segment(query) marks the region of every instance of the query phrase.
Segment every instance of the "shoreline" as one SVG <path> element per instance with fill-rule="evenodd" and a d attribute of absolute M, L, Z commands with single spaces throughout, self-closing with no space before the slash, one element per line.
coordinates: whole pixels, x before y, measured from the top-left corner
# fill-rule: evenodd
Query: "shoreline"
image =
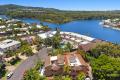
<path fill-rule="evenodd" d="M 108 25 L 104 25 L 104 22 L 100 22 L 99 24 L 101 25 L 105 28 L 110 28 L 115 30 L 119 30 L 120 32 L 120 28 L 115 27 Z"/>

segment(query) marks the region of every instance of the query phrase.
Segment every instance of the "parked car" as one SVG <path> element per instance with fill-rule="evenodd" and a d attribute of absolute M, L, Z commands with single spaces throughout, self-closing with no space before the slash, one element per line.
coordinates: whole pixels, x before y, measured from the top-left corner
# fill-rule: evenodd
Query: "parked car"
<path fill-rule="evenodd" d="M 7 79 L 11 78 L 11 77 L 13 74 L 13 72 L 11 72 L 7 75 Z"/>
<path fill-rule="evenodd" d="M 85 80 L 91 80 L 90 77 L 86 77 Z"/>
<path fill-rule="evenodd" d="M 40 67 L 39 71 L 41 76 L 45 75 L 44 74 L 45 69 L 44 66 L 42 67 Z"/>

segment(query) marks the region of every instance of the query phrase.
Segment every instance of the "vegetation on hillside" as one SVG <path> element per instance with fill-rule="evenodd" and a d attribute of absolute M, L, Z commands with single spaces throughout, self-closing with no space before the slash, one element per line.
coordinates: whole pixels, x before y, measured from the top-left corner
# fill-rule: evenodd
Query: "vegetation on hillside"
<path fill-rule="evenodd" d="M 93 49 L 89 55 L 87 55 L 87 57 L 90 62 L 92 68 L 94 80 L 119 80 L 120 78 L 120 45 L 119 45 L 108 43 L 100 45 L 99 45 L 95 48 Z"/>
<path fill-rule="evenodd" d="M 11 16 L 11 17 L 24 18 L 32 18 L 39 19 L 39 20 L 48 22 L 55 23 L 59 24 L 69 22 L 74 20 L 85 19 L 102 19 L 113 18 L 117 17 L 116 18 L 120 17 L 120 11 L 64 11 L 55 9 L 47 8 L 31 7 L 27 7 L 15 5 L 2 5 L 4 6 L 0 6 L 0 8 L 1 14 L 5 14 Z"/>

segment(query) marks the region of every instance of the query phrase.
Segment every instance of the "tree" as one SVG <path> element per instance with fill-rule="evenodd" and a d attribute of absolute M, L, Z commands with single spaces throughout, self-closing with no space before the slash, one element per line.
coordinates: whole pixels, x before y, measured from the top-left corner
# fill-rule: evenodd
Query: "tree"
<path fill-rule="evenodd" d="M 71 50 L 72 52 L 73 46 L 71 45 L 72 44 L 68 42 L 66 45 L 70 52 Z"/>
<path fill-rule="evenodd" d="M 78 74 L 77 79 L 78 80 L 85 80 L 85 74 L 82 72 Z"/>
<path fill-rule="evenodd" d="M 85 51 L 78 49 L 77 51 L 85 60 L 86 58 L 86 54 L 88 53 L 85 53 Z"/>
<path fill-rule="evenodd" d="M 64 76 L 63 79 L 64 80 L 72 80 L 72 78 L 68 76 Z"/>
<path fill-rule="evenodd" d="M 22 50 L 23 54 L 25 54 L 27 56 L 31 56 L 35 53 L 32 52 L 32 48 L 30 47 L 31 46 L 26 45 L 22 46 Z"/>
<path fill-rule="evenodd" d="M 52 80 L 62 80 L 62 76 L 54 76 L 54 79 Z"/>
<path fill-rule="evenodd" d="M 67 65 L 64 65 L 64 72 L 65 74 L 69 74 L 71 70 L 71 67 Z"/>
<path fill-rule="evenodd" d="M 23 80 L 43 80 L 45 79 L 40 79 L 40 77 L 39 72 L 34 69 L 31 69 L 27 71 L 26 70 Z"/>
<path fill-rule="evenodd" d="M 93 72 L 94 79 L 99 80 L 99 79 L 102 80 L 117 80 L 118 77 L 120 80 L 120 58 L 113 58 L 108 56 L 104 54 L 103 54 L 101 55 L 96 59 L 96 58 L 91 60 L 91 64 Z"/>
<path fill-rule="evenodd" d="M 46 77 L 42 76 L 41 75 L 39 80 L 48 80 Z"/>
<path fill-rule="evenodd" d="M 39 60 L 36 65 L 35 68 L 37 70 L 41 69 L 39 68 L 43 66 L 43 62 L 40 60 Z"/>
<path fill-rule="evenodd" d="M 29 45 L 26 41 L 22 41 L 21 44 L 21 48 L 20 46 L 19 52 L 23 52 L 21 53 L 24 54 L 27 56 L 31 56 L 35 53 L 32 52 L 32 47 L 31 49 L 30 43 Z"/>
<path fill-rule="evenodd" d="M 68 76 L 54 76 L 54 79 L 52 80 L 72 80 L 72 78 L 71 77 L 67 75 Z"/>
<path fill-rule="evenodd" d="M 55 35 L 53 36 L 52 41 L 53 48 L 59 48 L 60 47 L 60 43 L 62 39 L 60 33 L 60 32 L 61 31 L 57 30 Z"/>
<path fill-rule="evenodd" d="M 11 50 L 7 50 L 5 53 L 6 57 L 11 57 L 16 55 L 15 51 Z"/>
<path fill-rule="evenodd" d="M 34 41 L 33 44 L 36 45 L 37 45 L 37 50 L 40 50 L 41 49 L 44 42 L 44 40 L 37 36 L 36 36 Z"/>
<path fill-rule="evenodd" d="M 51 46 L 52 44 L 52 39 L 51 38 L 48 38 L 44 39 L 44 45 L 47 46 Z"/>
<path fill-rule="evenodd" d="M 5 66 L 6 65 L 0 62 L 0 78 L 4 76 L 6 72 Z"/>
<path fill-rule="evenodd" d="M 49 25 L 44 26 L 46 25 L 42 26 L 42 30 L 45 31 L 49 31 L 51 29 L 47 26 Z"/>
<path fill-rule="evenodd" d="M 112 57 L 120 57 L 120 45 L 110 43 L 107 43 L 99 45 L 91 51 L 91 54 L 92 56 L 97 58 L 98 57 L 102 54 L 105 54 Z"/>
<path fill-rule="evenodd" d="M 63 52 L 64 54 L 63 49 L 59 48 L 54 50 L 56 51 L 55 52 L 54 51 L 55 55 L 63 54 Z"/>
<path fill-rule="evenodd" d="M 21 60 L 18 56 L 15 56 L 15 58 L 13 58 L 8 62 L 12 65 L 14 65 Z"/>

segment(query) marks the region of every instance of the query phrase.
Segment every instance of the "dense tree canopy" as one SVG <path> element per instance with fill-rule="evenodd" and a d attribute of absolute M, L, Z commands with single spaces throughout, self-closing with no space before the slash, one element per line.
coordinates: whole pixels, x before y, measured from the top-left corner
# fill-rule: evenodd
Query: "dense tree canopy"
<path fill-rule="evenodd" d="M 21 51 L 21 53 L 26 55 L 27 56 L 32 56 L 33 54 L 32 49 L 30 45 L 30 43 L 29 45 L 26 41 L 22 41 L 21 46 L 19 50 L 20 53 Z"/>
<path fill-rule="evenodd" d="M 31 69 L 29 70 L 25 73 L 24 78 L 23 80 L 40 80 L 40 78 L 39 71 L 38 73 L 35 69 Z"/>
<path fill-rule="evenodd" d="M 5 65 L 4 64 L 0 62 L 0 78 L 4 76 L 6 72 Z"/>
<path fill-rule="evenodd" d="M 120 45 L 110 43 L 107 43 L 99 45 L 91 51 L 90 56 L 88 53 L 87 57 L 89 58 L 91 66 L 92 66 L 92 68 L 94 80 L 119 80 L 120 78 Z"/>
<path fill-rule="evenodd" d="M 91 51 L 92 56 L 97 57 L 101 55 L 101 54 L 105 54 L 112 57 L 120 57 L 120 45 L 109 43 L 104 43 L 106 44 L 99 45 Z"/>
<path fill-rule="evenodd" d="M 80 72 L 82 73 L 79 73 L 78 77 L 77 75 L 77 80 L 85 80 L 85 76 L 86 77 L 84 73 Z"/>
<path fill-rule="evenodd" d="M 28 11 L 29 12 L 25 11 L 21 10 L 22 11 L 15 10 L 17 11 L 11 11 L 6 14 L 9 15 L 13 17 L 18 17 L 22 18 L 25 17 L 32 18 L 36 18 L 42 21 L 44 21 L 48 22 L 62 24 L 60 23 L 65 23 L 70 21 L 82 19 L 82 20 L 85 19 L 100 19 L 115 18 L 120 17 L 120 14 L 119 13 L 111 12 L 107 11 L 109 12 L 102 11 L 104 12 L 100 11 L 75 11 L 77 12 L 71 11 L 45 11 L 44 13 L 40 13 Z"/>
<path fill-rule="evenodd" d="M 51 9 L 46 8 L 48 9 L 45 8 L 27 7 L 16 5 L 2 5 L 4 6 L 0 6 L 0 14 L 6 14 L 12 17 L 27 18 L 32 18 L 39 19 L 39 20 L 53 23 L 57 23 L 59 24 L 69 22 L 74 20 L 85 19 L 102 19 L 113 18 L 117 17 L 116 18 L 120 17 L 120 11 L 65 11 L 54 9 L 49 8 Z"/>
<path fill-rule="evenodd" d="M 69 76 L 54 76 L 54 79 L 52 80 L 71 80 L 73 79 Z"/>
<path fill-rule="evenodd" d="M 98 80 L 99 79 L 104 80 L 102 79 L 107 80 L 117 80 L 118 77 L 120 80 L 120 58 L 112 58 L 108 56 L 104 55 L 102 55 L 100 56 L 96 59 L 93 59 L 91 63 L 92 65 L 93 72 L 94 78 Z"/>

